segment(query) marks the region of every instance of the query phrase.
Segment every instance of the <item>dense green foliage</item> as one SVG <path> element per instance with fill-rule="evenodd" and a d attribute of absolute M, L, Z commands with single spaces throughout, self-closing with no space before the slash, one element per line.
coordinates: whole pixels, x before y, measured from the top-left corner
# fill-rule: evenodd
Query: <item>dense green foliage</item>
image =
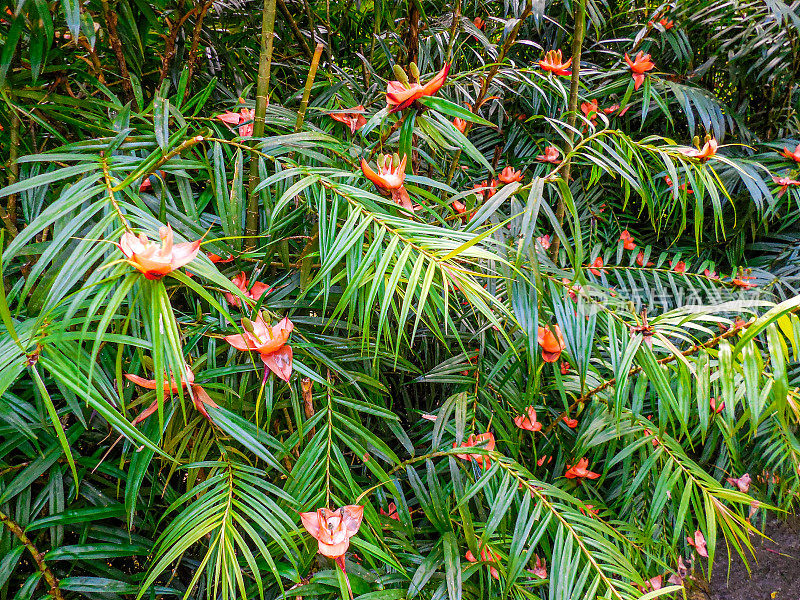
<path fill-rule="evenodd" d="M 466 598 L 629 599 L 681 592 L 684 562 L 698 580 L 725 549 L 745 556 L 768 510 L 794 510 L 800 485 L 800 202 L 798 94 L 800 7 L 777 0 L 686 0 L 676 4 L 505 2 L 224 0 L 217 2 L 22 0 L 0 8 L 0 124 L 3 294 L 0 303 L 0 598 L 348 598 L 367 600 Z M 363 504 L 364 519 L 345 556 L 346 578 L 301 525 L 299 512 Z M 131 233 L 155 239 L 167 223 L 179 242 L 203 241 L 198 255 L 159 278 L 137 270 Z M 248 354 L 224 340 L 289 317 L 292 376 L 286 376 L 286 346 Z M 425 94 L 397 111 L 387 105 L 387 82 L 414 75 L 417 64 Z M 380 171 L 383 153 L 405 160 L 405 186 L 376 186 L 362 171 L 362 161 Z M 571 77 L 543 69 L 538 62 L 555 48 L 574 60 Z M 492 444 L 461 448 L 489 431 Z"/>

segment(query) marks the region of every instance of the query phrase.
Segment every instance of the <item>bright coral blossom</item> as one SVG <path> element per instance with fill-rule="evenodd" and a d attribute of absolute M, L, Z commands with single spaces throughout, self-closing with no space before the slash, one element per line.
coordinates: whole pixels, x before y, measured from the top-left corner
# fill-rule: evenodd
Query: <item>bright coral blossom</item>
<path fill-rule="evenodd" d="M 536 160 L 542 162 L 546 162 L 554 164 L 558 164 L 561 162 L 559 158 L 560 154 L 559 149 L 554 146 L 549 146 L 545 148 L 544 154 L 536 156 Z"/>
<path fill-rule="evenodd" d="M 363 516 L 364 507 L 357 505 L 348 505 L 335 510 L 324 508 L 318 509 L 317 511 L 300 513 L 301 520 L 304 527 L 318 542 L 318 552 L 324 556 L 335 559 L 342 557 L 350 546 L 350 538 L 358 532 Z"/>
<path fill-rule="evenodd" d="M 461 447 L 466 448 L 476 447 L 491 451 L 495 449 L 496 445 L 494 435 L 487 431 L 486 433 L 470 435 L 467 439 L 459 445 L 453 442 L 453 448 Z M 456 454 L 459 459 L 475 461 L 481 467 L 485 466 L 488 468 L 490 465 L 490 460 L 488 456 L 480 454 Z"/>
<path fill-rule="evenodd" d="M 784 157 L 793 160 L 800 163 L 800 143 L 795 148 L 793 152 L 788 150 L 788 148 L 784 147 L 783 151 L 778 153 Z"/>
<path fill-rule="evenodd" d="M 537 333 L 537 339 L 538 343 L 542 348 L 542 357 L 545 362 L 552 363 L 557 361 L 565 348 L 565 344 L 559 325 L 553 325 L 552 328 L 539 326 Z"/>
<path fill-rule="evenodd" d="M 693 537 L 687 537 L 687 542 L 690 546 L 694 547 L 698 554 L 703 557 L 708 557 L 706 541 L 703 534 L 700 530 L 696 530 Z"/>
<path fill-rule="evenodd" d="M 537 421 L 537 416 L 535 408 L 532 406 L 528 406 L 526 410 L 527 415 L 521 415 L 514 418 L 514 422 L 517 427 L 521 429 L 533 432 L 540 431 L 542 427 L 541 423 Z"/>
<path fill-rule="evenodd" d="M 243 319 L 242 324 L 244 331 L 242 335 L 229 335 L 224 338 L 229 344 L 239 350 L 245 351 L 252 350 L 258 352 L 268 371 L 272 370 L 281 380 L 288 381 L 292 371 L 292 361 L 293 355 L 291 346 L 287 345 L 288 339 L 294 327 L 293 323 L 287 318 L 282 319 L 277 325 L 271 327 L 267 324 L 262 315 L 259 314 L 255 320 Z"/>
<path fill-rule="evenodd" d="M 446 80 L 450 68 L 450 64 L 446 63 L 439 73 L 436 74 L 430 81 L 423 85 L 417 82 L 408 83 L 395 80 L 387 82 L 386 100 L 391 112 L 396 112 L 405 109 L 420 98 L 436 94 Z"/>
<path fill-rule="evenodd" d="M 501 172 L 498 176 L 499 181 L 505 184 L 509 184 L 513 182 L 517 182 L 522 180 L 522 172 L 514 170 L 512 166 L 506 166 Z"/>
<path fill-rule="evenodd" d="M 565 476 L 570 479 L 580 479 L 585 478 L 592 479 L 596 479 L 600 477 L 599 473 L 595 473 L 588 470 L 588 458 L 581 458 L 576 465 L 569 466 Z"/>
<path fill-rule="evenodd" d="M 501 557 L 498 553 L 493 551 L 487 546 L 483 546 L 480 552 L 480 559 L 485 562 L 492 563 L 500 563 Z M 467 551 L 465 555 L 466 560 L 472 563 L 478 562 L 477 560 L 470 550 Z M 490 573 L 492 577 L 499 580 L 499 572 L 496 567 L 490 565 Z"/>
<path fill-rule="evenodd" d="M 240 137 L 250 137 L 253 132 L 253 122 L 255 115 L 254 109 L 244 107 L 238 112 L 227 111 L 215 117 L 230 126 L 238 126 L 238 132 Z"/>
<path fill-rule="evenodd" d="M 136 375 L 126 373 L 125 376 L 128 380 L 137 385 L 146 389 L 155 390 L 160 383 L 163 387 L 165 393 L 177 393 L 180 387 L 186 388 L 190 386 L 192 393 L 192 400 L 195 407 L 207 420 L 212 421 L 205 407 L 218 408 L 218 405 L 213 401 L 205 390 L 199 385 L 194 384 L 195 377 L 190 368 L 186 365 L 185 370 L 185 377 L 181 376 L 180 386 L 179 387 L 174 377 L 170 377 L 170 382 L 145 379 Z M 144 420 L 152 414 L 158 409 L 158 398 L 150 406 L 139 414 L 131 423 L 135 425 Z"/>
<path fill-rule="evenodd" d="M 539 61 L 539 65 L 543 70 L 551 72 L 558 76 L 570 76 L 571 72 L 569 68 L 572 62 L 571 58 L 564 63 L 561 50 L 550 50 L 545 55 L 544 59 Z"/>
<path fill-rule="evenodd" d="M 632 72 L 632 76 L 634 81 L 634 87 L 637 91 L 644 81 L 645 73 L 655 68 L 655 64 L 650 60 L 650 54 L 645 54 L 640 50 L 633 61 L 626 52 L 624 58 Z"/>
<path fill-rule="evenodd" d="M 231 279 L 232 283 L 247 297 L 257 302 L 261 296 L 272 291 L 272 288 L 263 283 L 255 281 L 248 291 L 249 280 L 244 271 L 242 271 Z M 225 292 L 225 297 L 229 305 L 239 308 L 241 304 L 238 297 L 229 292 Z"/>
<path fill-rule="evenodd" d="M 413 210 L 410 198 L 404 187 L 405 170 L 407 162 L 407 155 L 400 160 L 398 156 L 386 155 L 378 156 L 377 165 L 378 169 L 377 173 L 370 167 L 366 160 L 362 159 L 361 168 L 364 175 L 378 187 L 381 192 L 390 195 L 397 204 L 409 210 Z"/>
<path fill-rule="evenodd" d="M 168 225 L 159 229 L 161 244 L 150 240 L 143 233 L 138 236 L 131 232 L 126 232 L 122 237 L 118 246 L 126 258 L 126 262 L 145 275 L 146 279 L 158 280 L 167 274 L 191 262 L 198 255 L 201 240 L 174 244 L 172 227 Z"/>
<path fill-rule="evenodd" d="M 623 248 L 626 250 L 635 250 L 636 246 L 635 242 L 628 230 L 623 230 L 620 236 L 620 239 L 623 243 Z"/>
<path fill-rule="evenodd" d="M 342 112 L 330 114 L 331 118 L 348 126 L 353 134 L 364 126 L 368 122 L 362 113 L 365 109 L 364 105 L 360 105 L 350 109 L 347 109 L 353 112 Z"/>
<path fill-rule="evenodd" d="M 787 191 L 789 186 L 796 186 L 800 185 L 800 181 L 792 179 L 791 177 L 778 177 L 772 176 L 773 183 L 781 186 L 777 195 L 778 198 L 782 197 Z"/>

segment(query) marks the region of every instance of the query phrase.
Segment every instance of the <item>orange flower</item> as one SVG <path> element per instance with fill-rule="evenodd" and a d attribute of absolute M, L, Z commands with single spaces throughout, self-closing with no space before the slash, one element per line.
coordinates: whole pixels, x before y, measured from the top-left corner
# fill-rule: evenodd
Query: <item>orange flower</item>
<path fill-rule="evenodd" d="M 570 370 L 570 366 L 568 362 L 562 361 L 560 364 L 560 372 L 563 376 L 568 374 Z"/>
<path fill-rule="evenodd" d="M 589 271 L 594 275 L 598 277 L 601 275 L 603 265 L 604 265 L 602 257 L 598 256 L 593 262 L 590 266 Z"/>
<path fill-rule="evenodd" d="M 579 511 L 585 516 L 591 517 L 591 515 L 595 515 L 595 516 L 599 515 L 599 508 L 595 508 L 593 504 L 585 504 L 585 511 L 583 507 L 579 507 Z"/>
<path fill-rule="evenodd" d="M 446 80 L 450 68 L 450 64 L 446 63 L 439 73 L 436 74 L 429 82 L 424 85 L 419 84 L 418 82 L 406 83 L 394 80 L 388 82 L 386 94 L 387 104 L 390 108 L 390 112 L 396 112 L 404 109 L 414 103 L 417 99 L 436 94 Z"/>
<path fill-rule="evenodd" d="M 350 538 L 358 532 L 363 516 L 364 507 L 359 505 L 348 505 L 335 510 L 331 510 L 327 508 L 321 508 L 313 512 L 300 513 L 301 520 L 304 527 L 318 542 L 318 552 L 324 556 L 335 559 L 344 556 L 350 544 Z"/>
<path fill-rule="evenodd" d="M 501 172 L 498 177 L 499 181 L 505 184 L 509 184 L 513 182 L 517 182 L 522 180 L 522 172 L 514 170 L 512 166 L 506 166 Z"/>
<path fill-rule="evenodd" d="M 636 245 L 632 236 L 627 230 L 623 230 L 621 234 L 620 239 L 623 243 L 623 248 L 626 250 L 632 250 L 636 248 Z"/>
<path fill-rule="evenodd" d="M 710 279 L 719 279 L 718 275 L 716 271 L 710 271 L 709 269 L 705 269 L 704 271 L 704 275 Z"/>
<path fill-rule="evenodd" d="M 536 409 L 532 405 L 526 408 L 527 415 L 521 415 L 514 418 L 514 422 L 517 427 L 521 429 L 533 432 L 540 431 L 542 427 L 541 423 L 537 421 Z"/>
<path fill-rule="evenodd" d="M 192 400 L 195 407 L 207 420 L 211 421 L 205 406 L 217 408 L 218 406 L 210 397 L 201 386 L 193 384 L 195 377 L 190 368 L 186 365 L 185 372 L 186 377 L 181 376 L 181 381 L 179 387 L 173 376 L 168 384 L 165 380 L 161 382 L 165 393 L 177 393 L 180 387 L 185 388 L 190 387 L 192 391 Z M 146 389 L 155 390 L 160 383 L 155 380 L 150 380 L 131 374 L 126 373 L 125 376 L 129 381 Z M 150 406 L 139 414 L 131 423 L 135 425 L 147 418 L 158 409 L 158 398 Z"/>
<path fill-rule="evenodd" d="M 162 170 L 159 170 L 155 173 L 150 175 L 143 180 L 139 188 L 139 192 L 147 192 L 153 190 L 153 185 L 159 178 L 163 181 L 166 177 L 166 173 Z"/>
<path fill-rule="evenodd" d="M 479 201 L 491 198 L 496 192 L 497 184 L 498 184 L 496 180 L 492 179 L 491 181 L 484 181 L 479 184 L 473 186 L 474 192 Z"/>
<path fill-rule="evenodd" d="M 377 186 L 382 193 L 388 193 L 397 204 L 409 210 L 413 210 L 409 195 L 404 187 L 405 171 L 408 157 L 404 155 L 402 159 L 396 156 L 386 155 L 380 155 L 377 160 L 378 172 L 373 171 L 366 161 L 362 159 L 361 164 L 361 168 L 364 175 Z"/>
<path fill-rule="evenodd" d="M 679 150 L 685 155 L 690 158 L 698 159 L 700 162 L 704 162 L 715 155 L 719 145 L 715 139 L 711 138 L 706 142 L 701 149 L 692 148 Z"/>
<path fill-rule="evenodd" d="M 537 464 L 538 466 L 542 466 L 546 463 L 548 464 L 552 462 L 553 458 L 552 456 L 543 455 L 542 457 L 537 460 Z"/>
<path fill-rule="evenodd" d="M 352 112 L 347 112 L 331 113 L 331 118 L 348 126 L 353 134 L 364 126 L 368 122 L 362 113 L 365 109 L 364 105 L 360 105 L 348 110 Z"/>
<path fill-rule="evenodd" d="M 599 108 L 597 99 L 594 99 L 590 102 L 585 102 L 581 103 L 581 110 L 587 119 L 594 123 L 597 117 L 598 112 Z"/>
<path fill-rule="evenodd" d="M 399 521 L 400 519 L 397 510 L 396 503 L 392 502 L 388 504 L 388 512 L 384 511 L 384 509 L 380 507 L 380 514 L 387 516 L 391 519 Z"/>
<path fill-rule="evenodd" d="M 231 280 L 234 285 L 240 289 L 245 296 L 257 302 L 263 294 L 271 292 L 272 288 L 260 282 L 254 282 L 250 290 L 248 290 L 249 280 L 243 270 Z M 236 307 L 240 307 L 240 301 L 238 297 L 229 292 L 225 292 L 225 297 L 229 305 Z"/>
<path fill-rule="evenodd" d="M 497 553 L 493 551 L 487 546 L 483 546 L 480 552 L 481 561 L 492 563 L 493 562 L 499 563 L 502 557 Z M 478 562 L 477 560 L 470 550 L 467 550 L 465 556 L 466 560 L 472 563 Z M 499 580 L 499 572 L 495 567 L 490 565 L 490 573 L 492 577 Z"/>
<path fill-rule="evenodd" d="M 624 58 L 632 72 L 632 76 L 634 81 L 634 87 L 637 91 L 644 81 L 645 73 L 655 68 L 655 64 L 650 59 L 650 54 L 645 54 L 640 50 L 633 61 L 626 52 Z"/>
<path fill-rule="evenodd" d="M 212 263 L 229 263 L 236 259 L 232 256 L 228 257 L 230 258 L 224 259 L 218 255 L 213 253 L 207 253 L 207 256 Z"/>
<path fill-rule="evenodd" d="M 672 28 L 674 25 L 674 21 L 666 19 L 667 18 L 662 18 L 659 20 L 659 24 L 665 29 L 663 30 L 668 30 Z"/>
<path fill-rule="evenodd" d="M 173 233 L 170 225 L 159 228 L 159 234 L 162 241 L 160 248 L 156 242 L 152 242 L 143 233 L 138 236 L 130 232 L 123 234 L 118 246 L 126 258 L 126 262 L 144 274 L 147 279 L 158 280 L 167 274 L 191 262 L 198 254 L 202 238 L 193 242 L 188 242 L 173 244 Z"/>
<path fill-rule="evenodd" d="M 754 277 L 746 276 L 742 274 L 738 277 L 734 277 L 731 282 L 734 286 L 747 290 L 757 287 L 756 284 L 748 282 Z"/>
<path fill-rule="evenodd" d="M 774 183 L 780 186 L 780 188 L 777 197 L 779 198 L 783 196 L 787 191 L 790 185 L 795 186 L 800 185 L 800 181 L 795 180 L 789 177 L 778 177 L 772 176 L 773 183 Z"/>
<path fill-rule="evenodd" d="M 569 76 L 572 74 L 569 68 L 572 62 L 571 58 L 564 62 L 562 58 L 562 54 L 561 50 L 550 50 L 545 55 L 544 59 L 539 61 L 539 65 L 543 70 L 551 72 L 558 76 Z"/>
<path fill-rule="evenodd" d="M 668 261 L 669 266 L 677 273 L 684 273 L 686 270 L 686 266 L 684 261 L 678 261 L 673 267 L 673 263 L 672 261 Z"/>
<path fill-rule="evenodd" d="M 477 447 L 490 451 L 494 450 L 496 446 L 495 439 L 492 433 L 488 432 L 481 434 L 472 434 L 459 447 L 453 442 L 453 448 L 460 447 L 466 448 Z M 488 456 L 481 454 L 457 454 L 456 456 L 461 459 L 474 461 L 481 467 L 485 466 L 488 468 L 490 465 L 490 460 Z"/>
<path fill-rule="evenodd" d="M 483 29 L 485 25 L 485 21 L 481 18 L 479 17 L 475 17 L 473 21 L 474 26 L 478 29 L 481 30 Z"/>
<path fill-rule="evenodd" d="M 546 162 L 554 164 L 558 164 L 561 162 L 559 158 L 560 154 L 559 150 L 554 146 L 547 146 L 545 149 L 544 154 L 536 156 L 536 160 L 542 162 Z"/>
<path fill-rule="evenodd" d="M 644 251 L 640 251 L 637 256 L 636 261 L 636 263 L 640 266 L 645 266 L 644 261 Z M 649 267 L 654 265 L 654 263 L 650 261 L 648 261 L 646 266 Z"/>
<path fill-rule="evenodd" d="M 265 375 L 271 370 L 281 379 L 288 382 L 292 371 L 292 361 L 293 355 L 291 346 L 286 344 L 294 326 L 288 318 L 282 319 L 278 324 L 272 327 L 268 326 L 260 313 L 254 321 L 245 318 L 241 319 L 244 331 L 242 335 L 230 335 L 225 337 L 226 341 L 236 349 L 244 351 L 253 350 L 258 352 L 266 367 Z"/>
<path fill-rule="evenodd" d="M 712 413 L 717 414 L 721 413 L 725 409 L 725 404 L 723 400 L 717 407 L 717 401 L 715 397 L 710 397 L 710 402 L 709 402 Z"/>
<path fill-rule="evenodd" d="M 466 211 L 466 206 L 463 202 L 456 200 L 454 200 L 451 204 L 451 206 L 456 213 L 460 215 L 463 215 Z"/>
<path fill-rule="evenodd" d="M 730 484 L 736 487 L 743 493 L 748 493 L 751 481 L 751 478 L 748 473 L 746 473 L 738 478 L 726 478 L 726 481 Z"/>
<path fill-rule="evenodd" d="M 548 575 L 546 565 L 546 560 L 542 559 L 537 555 L 534 555 L 535 557 L 535 566 L 530 572 L 537 577 L 541 579 L 547 579 Z"/>
<path fill-rule="evenodd" d="M 611 106 L 603 109 L 604 114 L 608 115 L 614 112 L 620 108 L 619 104 L 614 104 Z"/>
<path fill-rule="evenodd" d="M 552 363 L 557 361 L 565 348 L 565 344 L 559 325 L 553 325 L 552 328 L 539 326 L 537 333 L 538 343 L 542 348 L 542 357 L 545 362 Z"/>
<path fill-rule="evenodd" d="M 696 530 L 693 538 L 687 536 L 687 541 L 688 545 L 694 547 L 698 554 L 703 557 L 708 557 L 706 542 L 704 536 L 700 530 Z"/>
<path fill-rule="evenodd" d="M 584 478 L 595 479 L 599 478 L 600 474 L 592 472 L 588 470 L 588 458 L 581 458 L 576 465 L 568 465 L 568 469 L 565 475 L 568 479 L 580 479 Z"/>
<path fill-rule="evenodd" d="M 238 126 L 238 132 L 240 137 L 250 137 L 253 132 L 254 109 L 242 107 L 239 112 L 235 112 L 227 111 L 215 117 L 230 126 Z"/>
<path fill-rule="evenodd" d="M 467 127 L 467 121 L 464 120 L 458 117 L 454 118 L 454 119 L 452 123 L 456 129 L 460 131 L 462 133 L 464 133 Z"/>
<path fill-rule="evenodd" d="M 793 152 L 789 151 L 785 146 L 783 152 L 779 152 L 780 155 L 786 158 L 791 159 L 797 162 L 800 162 L 800 144 L 798 144 Z"/>
<path fill-rule="evenodd" d="M 568 418 L 570 417 L 564 415 L 563 420 L 568 427 L 574 429 L 578 426 L 578 420 L 573 418 Z"/>

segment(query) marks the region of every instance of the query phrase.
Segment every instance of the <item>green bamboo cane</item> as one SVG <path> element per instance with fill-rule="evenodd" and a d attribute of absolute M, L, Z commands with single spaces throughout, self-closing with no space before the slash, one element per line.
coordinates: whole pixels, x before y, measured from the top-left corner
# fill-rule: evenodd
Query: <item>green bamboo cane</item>
<path fill-rule="evenodd" d="M 253 133 L 253 139 L 263 137 L 264 133 L 273 48 L 275 18 L 276 14 L 276 0 L 264 0 L 262 16 L 261 51 L 260 50 Z M 248 201 L 245 220 L 246 248 L 253 248 L 255 244 L 254 236 L 258 235 L 259 216 L 259 194 L 254 191 L 258 181 L 258 160 L 252 156 L 250 166 L 248 182 Z"/>

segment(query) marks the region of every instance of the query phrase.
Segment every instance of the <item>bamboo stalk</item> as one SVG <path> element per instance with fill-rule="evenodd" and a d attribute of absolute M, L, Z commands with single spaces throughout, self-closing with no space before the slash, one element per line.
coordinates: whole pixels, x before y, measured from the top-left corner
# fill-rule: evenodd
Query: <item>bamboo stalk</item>
<path fill-rule="evenodd" d="M 571 153 L 573 149 L 574 139 L 574 130 L 577 117 L 581 54 L 585 33 L 586 0 L 581 0 L 578 4 L 575 19 L 575 27 L 572 48 L 572 71 L 567 120 L 568 125 L 567 136 L 568 153 L 564 162 L 563 175 L 568 187 L 571 175 Z M 565 213 L 565 203 L 560 195 L 555 213 L 559 227 L 563 224 Z M 553 260 L 557 257 L 560 244 L 560 238 L 556 236 L 553 241 L 548 253 Z"/>
<path fill-rule="evenodd" d="M 295 125 L 294 131 L 299 132 L 302 127 L 310 96 L 317 70 L 321 54 L 324 48 L 324 44 L 320 41 L 316 46 L 309 70 Z"/>
<path fill-rule="evenodd" d="M 262 19 L 261 48 L 259 62 L 254 120 L 253 138 L 259 138 L 263 136 L 265 129 L 265 121 L 272 59 L 276 10 L 276 0 L 264 0 Z M 245 248 L 250 250 L 256 246 L 254 236 L 258 235 L 259 216 L 259 194 L 254 191 L 258 181 L 258 167 L 259 161 L 251 157 L 248 181 L 248 202 L 246 211 L 245 226 L 246 237 Z"/>
<path fill-rule="evenodd" d="M 10 134 L 10 142 L 8 172 L 8 185 L 16 183 L 19 179 L 19 165 L 17 161 L 19 148 L 21 121 L 18 114 L 14 109 L 11 121 Z M 12 239 L 18 234 L 18 230 L 16 226 L 17 216 L 16 203 L 17 205 L 17 194 L 12 194 L 8 196 L 7 207 L 7 212 L 3 209 L 2 219 L 9 234 Z"/>

